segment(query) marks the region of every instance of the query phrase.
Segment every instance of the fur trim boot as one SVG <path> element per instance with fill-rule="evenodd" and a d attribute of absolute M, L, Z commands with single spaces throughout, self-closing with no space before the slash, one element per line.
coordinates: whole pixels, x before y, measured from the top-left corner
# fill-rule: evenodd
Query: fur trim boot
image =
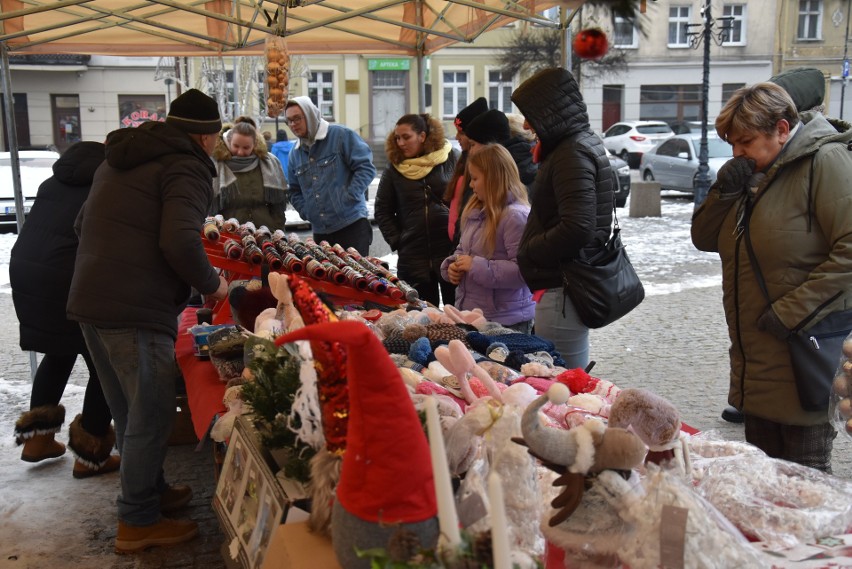
<path fill-rule="evenodd" d="M 115 444 L 115 431 L 111 425 L 107 433 L 100 437 L 92 435 L 82 427 L 82 415 L 78 414 L 69 426 L 69 439 L 68 446 L 77 458 L 74 465 L 73 474 L 74 478 L 85 478 L 114 471 L 120 467 L 120 456 L 111 454 Z"/>
<path fill-rule="evenodd" d="M 62 456 L 66 450 L 64 445 L 54 440 L 55 434 L 60 430 L 65 418 L 65 408 L 61 405 L 44 405 L 32 409 L 22 414 L 15 425 L 15 436 L 17 445 L 24 445 L 22 450 L 21 459 L 28 462 L 39 462 L 43 460 Z"/>

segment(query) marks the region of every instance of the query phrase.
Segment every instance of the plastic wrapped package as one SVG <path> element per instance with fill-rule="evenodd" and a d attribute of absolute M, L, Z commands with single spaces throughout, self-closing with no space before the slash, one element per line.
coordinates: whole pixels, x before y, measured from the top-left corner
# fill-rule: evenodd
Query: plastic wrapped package
<path fill-rule="evenodd" d="M 752 455 L 718 458 L 705 467 L 705 474 L 697 486 L 697 491 L 716 507 L 746 535 L 775 546 L 787 546 L 802 542 L 806 543 L 824 536 L 847 533 L 852 525 L 852 481 L 844 480 L 798 464 L 763 456 Z"/>
<path fill-rule="evenodd" d="M 852 333 L 843 341 L 841 360 L 833 380 L 829 408 L 829 419 L 839 433 L 844 433 L 848 436 L 852 436 Z"/>
<path fill-rule="evenodd" d="M 738 569 L 746 567 L 766 567 L 771 563 L 748 542 L 724 516 L 677 476 L 649 465 L 647 475 L 638 483 L 634 477 L 628 482 L 610 470 L 601 473 L 598 480 L 611 506 L 615 507 L 622 519 L 629 524 L 630 530 L 624 534 L 618 547 L 618 555 L 629 564 L 631 569 L 652 569 L 677 563 L 688 569 Z M 686 510 L 682 559 L 666 561 L 660 538 L 671 536 L 678 524 L 671 517 L 681 509 Z"/>

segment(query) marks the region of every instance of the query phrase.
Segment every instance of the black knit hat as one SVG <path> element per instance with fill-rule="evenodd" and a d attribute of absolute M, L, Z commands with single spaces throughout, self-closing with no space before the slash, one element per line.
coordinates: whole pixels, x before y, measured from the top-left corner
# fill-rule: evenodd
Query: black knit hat
<path fill-rule="evenodd" d="M 823 103 L 825 92 L 825 77 L 819 69 L 813 68 L 799 67 L 784 71 L 770 78 L 769 81 L 782 87 L 788 93 L 795 104 L 798 112 L 806 111 Z"/>
<path fill-rule="evenodd" d="M 166 120 L 167 123 L 188 133 L 199 134 L 210 134 L 219 133 L 222 126 L 218 105 L 215 100 L 196 89 L 191 89 L 172 101 Z"/>
<path fill-rule="evenodd" d="M 511 133 L 508 119 L 502 111 L 495 109 L 491 109 L 481 114 L 470 121 L 465 130 L 466 136 L 477 143 L 486 144 L 493 142 L 500 143 L 507 141 L 511 137 Z"/>
<path fill-rule="evenodd" d="M 466 132 L 467 127 L 472 120 L 488 110 L 488 105 L 487 101 L 484 97 L 480 97 L 464 108 L 457 114 L 455 121 L 455 126 L 460 130 Z"/>

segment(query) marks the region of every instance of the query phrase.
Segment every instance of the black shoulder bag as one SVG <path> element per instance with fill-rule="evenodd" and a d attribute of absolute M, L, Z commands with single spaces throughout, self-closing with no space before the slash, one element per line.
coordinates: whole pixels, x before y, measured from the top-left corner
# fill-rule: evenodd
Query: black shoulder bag
<path fill-rule="evenodd" d="M 621 318 L 640 304 L 643 300 L 645 295 L 643 286 L 628 257 L 620 236 L 620 229 L 614 207 L 614 229 L 608 241 L 602 244 L 600 249 L 589 255 L 582 249 L 580 255 L 562 267 L 563 287 L 564 292 L 571 300 L 583 324 L 591 328 L 601 328 Z"/>
<path fill-rule="evenodd" d="M 832 382 L 841 357 L 842 343 L 852 329 L 852 309 L 831 313 L 806 330 L 804 328 L 820 313 L 818 309 L 793 329 L 787 339 L 791 364 L 801 407 L 807 411 L 826 411 L 829 404 Z M 748 228 L 748 220 L 745 224 L 745 237 L 747 252 L 761 290 L 767 302 L 767 307 L 771 307 L 772 301 L 769 296 L 767 287 L 751 244 Z M 833 301 L 835 297 L 827 302 Z"/>

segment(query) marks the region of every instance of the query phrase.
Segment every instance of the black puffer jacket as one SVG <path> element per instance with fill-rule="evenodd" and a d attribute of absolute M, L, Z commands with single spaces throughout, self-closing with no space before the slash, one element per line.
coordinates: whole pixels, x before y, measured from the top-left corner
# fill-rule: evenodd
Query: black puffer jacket
<path fill-rule="evenodd" d="M 533 162 L 530 143 L 524 138 L 520 136 L 514 136 L 502 144 L 510 153 L 518 168 L 521 181 L 528 189 L 531 188 L 536 176 L 538 169 L 538 165 Z"/>
<path fill-rule="evenodd" d="M 89 197 L 78 219 L 80 242 L 68 305 L 68 316 L 73 319 L 105 328 L 148 328 L 177 336 L 177 317 L 188 301 L 191 285 L 204 295 L 216 292 L 220 279 L 208 260 L 200 236 L 201 227 L 212 202 L 212 179 L 215 173 L 214 165 L 201 147 L 182 131 L 166 123 L 148 122 L 139 127 L 113 131 L 107 138 L 106 161 L 96 172 Z"/>
<path fill-rule="evenodd" d="M 13 300 L 20 327 L 20 346 L 24 350 L 55 354 L 79 354 L 85 350 L 85 343 L 78 324 L 66 318 L 66 305 L 74 269 L 78 240 L 73 228 L 75 219 L 89 193 L 94 173 L 104 159 L 104 144 L 96 142 L 80 142 L 68 148 L 53 166 L 53 175 L 41 184 L 32 208 L 11 252 L 9 272 Z"/>
<path fill-rule="evenodd" d="M 424 178 L 413 180 L 406 178 L 393 165 L 395 157 L 399 163 L 400 155 L 392 153 L 396 145 L 389 142 L 392 131 L 386 145 L 391 163 L 384 171 L 378 187 L 374 210 L 374 216 L 382 234 L 392 250 L 398 251 L 398 274 L 412 285 L 431 280 L 440 274 L 441 262 L 454 251 L 448 232 L 449 209 L 442 201 L 442 195 L 453 173 L 458 156 L 457 151 L 451 151 L 444 162 L 435 166 Z M 430 119 L 430 133 L 424 144 L 426 154 L 435 151 L 447 144 L 438 120 Z"/>
<path fill-rule="evenodd" d="M 610 234 L 613 208 L 612 178 L 609 161 L 600 138 L 592 131 L 578 85 L 572 75 L 565 69 L 553 68 L 541 71 L 523 83 L 512 95 L 512 100 L 534 129 L 540 142 L 539 168 L 531 193 L 531 210 L 518 255 L 518 262 L 524 278 L 531 290 L 561 287 L 560 265 L 576 257 L 582 249 L 595 243 L 596 239 L 605 241 Z"/>

